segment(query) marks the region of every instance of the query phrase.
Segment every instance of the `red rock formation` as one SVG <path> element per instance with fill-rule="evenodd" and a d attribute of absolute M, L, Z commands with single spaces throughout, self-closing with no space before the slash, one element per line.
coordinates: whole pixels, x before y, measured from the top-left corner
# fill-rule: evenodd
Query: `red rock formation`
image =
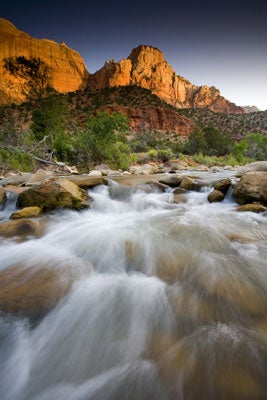
<path fill-rule="evenodd" d="M 150 90 L 160 98 L 178 108 L 208 108 L 215 112 L 234 113 L 244 113 L 243 109 L 230 102 L 221 96 L 219 90 L 214 87 L 203 86 L 199 87 L 193 84 L 186 79 L 176 74 L 172 67 L 166 62 L 162 53 L 154 47 L 141 45 L 134 49 L 128 58 L 117 63 L 113 60 L 106 62 L 102 69 L 93 74 L 89 78 L 89 88 L 92 90 L 101 89 L 107 87 L 134 85 L 141 86 Z"/>
<path fill-rule="evenodd" d="M 77 90 L 82 86 L 88 73 L 87 73 L 83 59 L 77 52 L 67 47 L 64 43 L 59 44 L 51 40 L 42 39 L 35 39 L 23 32 L 19 30 L 11 23 L 4 19 L 0 18 L 0 104 L 15 102 L 19 102 L 24 100 L 23 89 L 24 80 L 20 78 L 16 78 L 4 69 L 3 60 L 10 57 L 24 56 L 26 58 L 34 57 L 39 58 L 47 64 L 51 72 L 51 83 L 54 89 L 60 92 L 64 93 Z"/>
<path fill-rule="evenodd" d="M 118 112 L 126 115 L 129 121 L 130 128 L 134 131 L 140 131 L 155 130 L 161 132 L 170 132 L 174 133 L 178 136 L 184 137 L 188 137 L 194 128 L 195 124 L 192 120 L 181 115 L 174 110 L 169 109 L 160 107 L 142 106 L 137 108 L 121 106 L 117 105 L 107 105 L 99 108 L 99 111 L 106 111 L 107 113 Z"/>

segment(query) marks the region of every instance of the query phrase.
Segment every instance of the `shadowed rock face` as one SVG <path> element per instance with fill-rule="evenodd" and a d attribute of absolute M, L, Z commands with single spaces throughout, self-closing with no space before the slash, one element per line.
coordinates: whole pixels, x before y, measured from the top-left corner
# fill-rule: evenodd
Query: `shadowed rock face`
<path fill-rule="evenodd" d="M 23 89 L 24 79 L 16 78 L 4 69 L 3 62 L 5 58 L 21 56 L 28 58 L 32 57 L 39 58 L 47 64 L 51 72 L 51 83 L 53 88 L 59 92 L 64 93 L 77 90 L 83 86 L 87 73 L 83 59 L 77 52 L 69 48 L 63 43 L 59 44 L 51 40 L 33 38 L 26 33 L 19 30 L 10 22 L 0 17 L 0 104 L 6 104 L 12 102 L 20 102 L 24 100 Z"/>
<path fill-rule="evenodd" d="M 173 106 L 180 108 L 208 108 L 216 112 L 233 113 L 239 114 L 244 112 L 243 109 L 230 102 L 221 96 L 219 90 L 214 87 L 202 86 L 198 87 L 186 79 L 176 74 L 172 67 L 166 61 L 161 51 L 153 47 L 141 45 L 134 49 L 132 51 L 128 58 L 117 62 L 113 60 L 106 62 L 102 69 L 93 74 L 89 78 L 89 88 L 92 90 L 102 89 L 108 87 L 135 85 L 143 87 L 150 90 L 160 98 Z"/>

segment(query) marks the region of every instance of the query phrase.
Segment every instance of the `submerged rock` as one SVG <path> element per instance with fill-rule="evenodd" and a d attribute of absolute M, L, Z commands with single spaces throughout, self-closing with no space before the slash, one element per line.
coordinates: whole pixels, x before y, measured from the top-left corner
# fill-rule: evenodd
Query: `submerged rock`
<path fill-rule="evenodd" d="M 72 282 L 71 277 L 66 274 L 61 277 L 56 269 L 42 268 L 37 267 L 33 268 L 28 268 L 20 266 L 15 266 L 0 272 L 0 311 L 27 316 L 34 317 L 42 314 L 50 310 L 70 289 Z"/>
<path fill-rule="evenodd" d="M 253 212 L 254 212 L 258 213 L 263 212 L 267 210 L 267 207 L 266 207 L 259 203 L 250 203 L 252 204 L 247 204 L 241 205 L 237 207 L 237 211 L 244 212 L 248 211 Z"/>
<path fill-rule="evenodd" d="M 17 201 L 17 207 L 23 207 L 36 206 L 41 207 L 45 211 L 50 211 L 59 208 L 69 208 L 78 210 L 86 208 L 89 206 L 88 199 L 88 195 L 86 191 L 80 188 L 69 180 L 60 178 L 56 179 L 52 179 L 47 181 L 43 181 L 41 184 L 32 186 L 31 188 L 19 194 Z"/>
<path fill-rule="evenodd" d="M 26 219 L 19 219 L 21 220 L 13 221 L 8 221 L 1 224 L 0 225 L 0 236 L 2 236 L 6 238 L 10 238 L 15 237 L 17 236 L 21 238 L 34 235 L 34 236 L 38 236 L 40 235 L 42 230 L 42 225 L 38 222 L 40 221 L 33 221 Z"/>

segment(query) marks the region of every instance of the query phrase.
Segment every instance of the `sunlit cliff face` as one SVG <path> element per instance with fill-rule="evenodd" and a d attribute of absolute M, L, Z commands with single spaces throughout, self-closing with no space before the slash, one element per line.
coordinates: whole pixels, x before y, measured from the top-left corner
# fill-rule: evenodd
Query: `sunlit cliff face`
<path fill-rule="evenodd" d="M 107 87 L 134 85 L 140 86 L 150 90 L 163 100 L 172 105 L 179 108 L 187 108 L 191 107 L 198 108 L 209 108 L 214 111 L 236 113 L 243 113 L 243 109 L 230 102 L 221 96 L 219 90 L 213 87 L 203 86 L 198 87 L 186 79 L 176 74 L 172 67 L 166 61 L 161 51 L 151 46 L 140 45 L 132 51 L 128 58 L 120 61 L 116 63 L 112 60 L 108 62 L 98 71 L 90 76 L 89 81 L 89 86 L 91 90 L 101 89 Z"/>
<path fill-rule="evenodd" d="M 5 58 L 23 56 L 26 58 L 40 58 L 48 65 L 51 76 L 51 85 L 56 90 L 64 93 L 77 90 L 82 86 L 84 78 L 87 73 L 82 57 L 75 51 L 67 47 L 64 43 L 60 44 L 50 40 L 46 40 L 34 39 L 27 34 L 19 30 L 12 24 L 8 21 L 4 19 L 0 19 L 0 40 L 1 44 L 0 53 L 0 104 L 4 104 L 10 102 L 24 100 L 23 89 L 24 80 L 16 78 L 4 69 L 3 62 Z"/>

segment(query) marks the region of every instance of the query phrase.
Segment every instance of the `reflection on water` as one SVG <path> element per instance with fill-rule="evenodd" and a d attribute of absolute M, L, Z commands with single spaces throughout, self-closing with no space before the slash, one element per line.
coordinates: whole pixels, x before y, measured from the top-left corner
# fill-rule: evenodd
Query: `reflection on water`
<path fill-rule="evenodd" d="M 208 204 L 207 197 L 209 189 L 199 192 L 187 192 L 185 202 L 173 203 L 173 194 L 171 190 L 165 192 L 156 185 L 123 186 L 111 181 L 109 186 L 99 186 L 89 192 L 94 200 L 92 209 L 80 213 L 69 211 L 60 212 L 47 219 L 44 237 L 21 242 L 3 240 L 0 244 L 0 306 L 3 311 L 0 320 L 0 400 L 118 400 L 123 399 L 138 400 L 245 399 L 267 399 L 267 224 L 265 215 L 237 212 L 229 195 L 223 203 Z"/>

